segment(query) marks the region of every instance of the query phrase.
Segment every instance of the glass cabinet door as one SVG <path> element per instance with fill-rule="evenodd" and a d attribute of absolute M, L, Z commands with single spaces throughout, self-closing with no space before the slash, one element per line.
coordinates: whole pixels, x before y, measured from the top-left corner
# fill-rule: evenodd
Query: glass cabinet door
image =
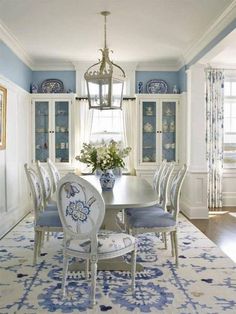
<path fill-rule="evenodd" d="M 156 136 L 157 134 L 156 132 L 157 128 L 156 121 L 157 121 L 156 117 L 157 105 L 155 101 L 144 101 L 140 104 L 142 104 L 142 152 L 141 150 L 142 158 L 142 162 L 156 162 L 156 150 L 157 140 Z"/>
<path fill-rule="evenodd" d="M 69 101 L 55 101 L 55 162 L 69 162 Z"/>
<path fill-rule="evenodd" d="M 49 156 L 49 106 L 49 102 L 47 101 L 35 101 L 35 160 L 38 160 L 42 162 L 45 162 Z"/>
<path fill-rule="evenodd" d="M 162 159 L 166 159 L 168 161 L 176 161 L 176 101 L 163 101 L 162 104 Z"/>

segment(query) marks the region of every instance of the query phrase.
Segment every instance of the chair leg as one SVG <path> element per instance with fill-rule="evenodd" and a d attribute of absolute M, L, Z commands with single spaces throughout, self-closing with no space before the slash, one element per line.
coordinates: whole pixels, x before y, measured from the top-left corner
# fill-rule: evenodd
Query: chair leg
<path fill-rule="evenodd" d="M 91 263 L 91 302 L 92 308 L 96 303 L 95 297 L 96 287 L 97 270 L 97 260 L 92 260 Z"/>
<path fill-rule="evenodd" d="M 37 255 L 40 256 L 41 252 L 42 244 L 42 240 L 44 235 L 42 234 L 45 232 L 41 231 L 40 231 L 38 235 L 38 246 Z"/>
<path fill-rule="evenodd" d="M 65 290 L 66 284 L 67 275 L 68 265 L 68 257 L 64 252 L 63 268 L 62 286 L 62 294 L 64 298 L 66 295 L 66 288 Z"/>
<path fill-rule="evenodd" d="M 161 233 L 163 234 L 164 244 L 164 248 L 167 249 L 167 239 L 166 232 Z"/>
<path fill-rule="evenodd" d="M 173 231 L 174 246 L 175 248 L 175 262 L 177 268 L 178 266 L 178 244 L 177 231 Z"/>
<path fill-rule="evenodd" d="M 132 258 L 131 273 L 132 282 L 131 283 L 132 292 L 134 292 L 135 288 L 135 282 L 136 266 L 136 261 L 137 249 L 135 245 L 135 248 L 133 252 L 132 253 Z"/>
<path fill-rule="evenodd" d="M 88 279 L 89 271 L 89 259 L 86 259 L 85 262 L 85 278 Z"/>
<path fill-rule="evenodd" d="M 170 232 L 171 244 L 171 252 L 173 258 L 174 256 L 175 249 L 174 246 L 174 239 L 173 232 Z"/>
<path fill-rule="evenodd" d="M 33 264 L 34 266 L 37 262 L 38 251 L 39 239 L 39 231 L 35 231 L 34 240 L 34 253 Z"/>

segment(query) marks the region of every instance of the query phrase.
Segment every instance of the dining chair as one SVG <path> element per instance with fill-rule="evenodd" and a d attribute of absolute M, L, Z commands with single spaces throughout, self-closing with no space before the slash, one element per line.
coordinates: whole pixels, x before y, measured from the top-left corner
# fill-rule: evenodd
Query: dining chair
<path fill-rule="evenodd" d="M 128 229 L 130 234 L 134 235 L 142 233 L 153 232 L 157 233 L 159 232 L 163 232 L 165 233 L 170 232 L 171 238 L 172 251 L 172 255 L 175 256 L 175 262 L 178 267 L 178 250 L 177 235 L 178 225 L 179 203 L 180 194 L 181 188 L 186 174 L 187 168 L 185 164 L 176 174 L 173 179 L 171 183 L 170 194 L 170 205 L 167 212 L 164 209 L 154 210 L 143 212 L 137 211 L 133 211 L 131 215 L 127 215 L 126 217 Z"/>
<path fill-rule="evenodd" d="M 167 210 L 168 198 L 169 183 L 175 166 L 175 163 L 167 163 L 166 161 L 162 167 L 159 180 L 159 199 L 157 196 L 157 204 L 156 204 L 152 206 L 135 208 L 127 208 L 124 210 L 125 218 L 125 223 L 126 221 L 126 216 L 130 216 L 134 213 L 138 212 L 143 215 L 144 214 L 151 211 L 160 211 L 164 210 L 165 211 Z"/>
<path fill-rule="evenodd" d="M 43 194 L 43 202 L 44 208 L 49 208 L 49 210 L 57 210 L 57 206 L 56 201 L 51 199 L 53 187 L 50 176 L 48 172 L 41 164 L 39 160 L 36 163 L 36 165 L 38 173 L 42 188 Z"/>
<path fill-rule="evenodd" d="M 91 262 L 91 291 L 90 302 L 95 306 L 95 296 L 97 269 L 97 261 L 101 259 L 108 259 L 117 257 L 132 252 L 132 263 L 131 267 L 132 281 L 132 291 L 135 287 L 136 255 L 136 241 L 134 237 L 125 233 L 119 233 L 100 229 L 105 213 L 105 205 L 103 197 L 97 189 L 90 183 L 77 175 L 70 173 L 61 179 L 58 184 L 57 196 L 59 213 L 63 227 L 64 233 L 64 245 L 63 256 L 64 254 L 62 285 L 62 292 L 64 297 L 66 294 L 66 282 L 69 257 L 78 257 Z"/>
<path fill-rule="evenodd" d="M 48 158 L 47 161 L 47 163 L 49 171 L 50 174 L 53 187 L 52 192 L 55 193 L 57 189 L 57 183 L 59 182 L 60 178 L 61 177 L 59 172 L 57 168 L 53 162 Z"/>
<path fill-rule="evenodd" d="M 41 248 L 43 241 L 43 239 L 45 232 L 58 232 L 63 231 L 58 211 L 51 211 L 49 210 L 45 211 L 43 200 L 43 195 L 41 183 L 38 176 L 36 172 L 26 164 L 24 166 L 25 171 L 30 187 L 33 200 L 34 214 L 34 253 L 33 264 L 35 265 L 37 262 L 37 256 L 40 255 Z"/>

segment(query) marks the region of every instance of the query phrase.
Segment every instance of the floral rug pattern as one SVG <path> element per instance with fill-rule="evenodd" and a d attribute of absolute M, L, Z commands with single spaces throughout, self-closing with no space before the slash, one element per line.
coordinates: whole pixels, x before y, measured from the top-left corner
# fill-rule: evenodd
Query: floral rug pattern
<path fill-rule="evenodd" d="M 153 234 L 146 234 L 138 237 L 139 245 L 137 261 L 144 266 L 144 270 L 136 274 L 136 288 L 134 294 L 131 293 L 130 284 L 130 272 L 108 271 L 98 271 L 96 296 L 97 304 L 92 310 L 89 304 L 90 281 L 85 279 L 84 272 L 70 273 L 68 279 L 68 294 L 66 300 L 61 297 L 62 259 L 62 245 L 63 237 L 62 233 L 51 236 L 49 241 L 45 243 L 36 266 L 32 266 L 34 241 L 33 222 L 33 216 L 28 216 L 0 241 L 0 314 L 18 313 L 27 314 L 52 313 L 99 313 L 103 312 L 112 313 L 156 313 L 173 314 L 206 313 L 210 314 L 229 313 L 236 313 L 236 265 L 218 248 L 186 219 L 182 215 L 179 224 L 179 267 L 176 269 L 170 250 L 170 243 L 168 243 L 169 250 L 165 250 L 161 239 Z M 128 262 L 130 258 L 128 254 L 125 258 Z"/>

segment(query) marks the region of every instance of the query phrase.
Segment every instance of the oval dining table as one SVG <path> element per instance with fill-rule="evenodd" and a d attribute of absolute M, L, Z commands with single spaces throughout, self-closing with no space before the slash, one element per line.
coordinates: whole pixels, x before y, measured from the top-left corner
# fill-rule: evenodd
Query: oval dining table
<path fill-rule="evenodd" d="M 157 203 L 157 195 L 150 184 L 146 180 L 142 178 L 137 176 L 123 175 L 116 178 L 115 185 L 111 191 L 102 191 L 99 180 L 99 177 L 94 175 L 85 175 L 81 177 L 89 182 L 98 189 L 101 193 L 105 202 L 105 215 L 104 220 L 102 225 L 102 229 L 122 232 L 117 223 L 117 214 L 125 208 L 133 208 L 146 207 L 154 205 Z M 98 270 L 112 270 L 129 271 L 131 266 L 130 264 L 126 263 L 122 257 L 112 259 L 99 261 L 98 266 Z M 78 265 L 76 268 L 76 262 L 73 266 L 72 264 L 69 270 L 74 271 L 78 270 Z M 136 270 L 139 271 L 143 270 L 143 265 L 137 264 Z"/>

